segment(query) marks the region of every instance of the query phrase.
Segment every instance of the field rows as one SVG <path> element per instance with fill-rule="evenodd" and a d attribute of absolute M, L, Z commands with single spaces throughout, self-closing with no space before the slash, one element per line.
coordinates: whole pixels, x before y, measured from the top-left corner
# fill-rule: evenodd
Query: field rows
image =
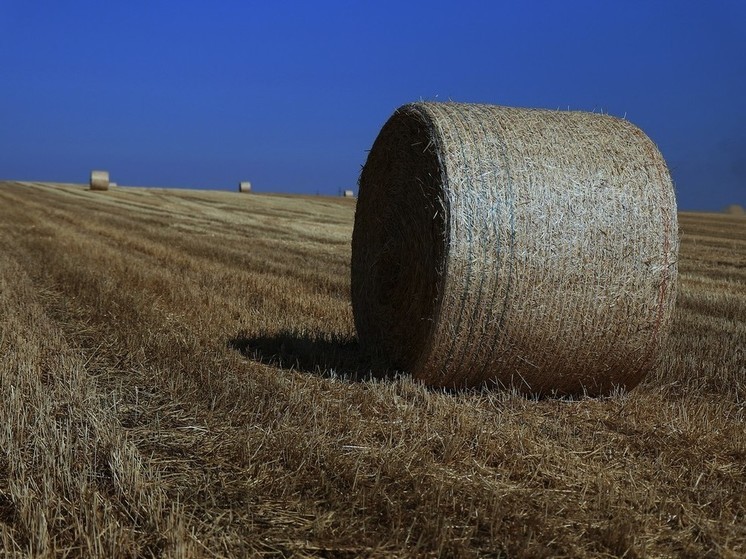
<path fill-rule="evenodd" d="M 349 261 L 354 202 L 342 199 L 245 195 L 232 193 L 124 188 L 96 193 L 79 186 L 0 182 L 0 549 L 6 556 L 391 556 L 738 557 L 746 554 L 746 218 L 682 213 L 679 299 L 672 336 L 659 367 L 634 391 L 604 399 L 532 401 L 514 394 L 485 391 L 447 393 L 426 389 L 405 377 L 370 379 L 358 354 L 349 299 Z"/>

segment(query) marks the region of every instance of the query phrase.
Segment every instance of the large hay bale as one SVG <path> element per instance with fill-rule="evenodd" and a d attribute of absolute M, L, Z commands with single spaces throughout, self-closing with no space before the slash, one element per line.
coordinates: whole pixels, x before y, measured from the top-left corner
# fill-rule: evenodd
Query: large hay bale
<path fill-rule="evenodd" d="M 633 388 L 655 364 L 670 327 L 676 291 L 678 243 L 676 205 L 670 174 L 656 146 L 634 124 L 605 115 L 450 103 L 415 103 L 399 108 L 379 133 L 361 173 L 352 244 L 352 303 L 360 344 L 388 366 L 404 370 L 431 386 L 462 387 L 495 384 L 538 394 L 602 394 L 617 386 Z"/>
<path fill-rule="evenodd" d="M 239 182 L 238 191 L 241 193 L 250 193 L 251 191 L 251 182 L 247 181 L 241 181 L 243 182 Z"/>
<path fill-rule="evenodd" d="M 106 171 L 96 170 L 92 170 L 90 176 L 90 190 L 94 190 L 105 191 L 109 189 L 109 173 Z"/>

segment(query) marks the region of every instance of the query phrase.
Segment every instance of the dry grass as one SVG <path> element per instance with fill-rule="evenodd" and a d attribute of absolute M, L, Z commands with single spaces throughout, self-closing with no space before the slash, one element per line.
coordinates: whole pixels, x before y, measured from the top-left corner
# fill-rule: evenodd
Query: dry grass
<path fill-rule="evenodd" d="M 746 223 L 736 216 L 681 214 L 680 297 L 672 335 L 661 365 L 633 392 L 600 399 L 535 401 L 502 392 L 433 392 L 405 378 L 369 380 L 357 352 L 349 300 L 349 266 L 353 205 L 343 199 L 255 196 L 250 200 L 231 193 L 118 189 L 101 198 L 81 187 L 0 182 L 0 522 L 0 549 L 5 556 L 265 556 L 743 557 L 746 550 Z"/>

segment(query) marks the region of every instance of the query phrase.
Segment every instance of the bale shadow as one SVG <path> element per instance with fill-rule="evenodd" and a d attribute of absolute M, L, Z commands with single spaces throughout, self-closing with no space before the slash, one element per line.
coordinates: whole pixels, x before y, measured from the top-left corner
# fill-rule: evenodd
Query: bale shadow
<path fill-rule="evenodd" d="M 411 375 L 396 368 L 383 356 L 372 356 L 361 349 L 356 338 L 318 334 L 314 336 L 288 331 L 283 331 L 273 335 L 248 336 L 240 333 L 227 341 L 227 347 L 237 351 L 250 360 L 277 368 L 297 371 L 322 377 L 353 382 L 364 382 L 374 380 L 393 380 Z M 508 385 L 487 381 L 479 386 L 466 387 L 442 386 L 425 386 L 426 390 L 454 395 L 476 392 L 497 392 L 512 397 L 518 396 L 530 400 L 554 399 L 560 401 L 573 402 L 590 398 L 615 398 L 625 394 L 627 390 L 617 387 L 606 397 L 584 390 L 578 394 L 565 394 L 553 392 L 539 393 L 528 391 L 520 383 Z"/>
<path fill-rule="evenodd" d="M 237 336 L 227 341 L 227 347 L 238 351 L 247 358 L 260 363 L 285 369 L 291 369 L 327 378 L 340 378 L 353 382 L 361 382 L 374 379 L 392 378 L 394 373 L 372 359 L 361 350 L 356 339 L 345 338 L 332 335 L 326 338 L 291 332 L 281 332 L 273 335 L 259 336 Z"/>

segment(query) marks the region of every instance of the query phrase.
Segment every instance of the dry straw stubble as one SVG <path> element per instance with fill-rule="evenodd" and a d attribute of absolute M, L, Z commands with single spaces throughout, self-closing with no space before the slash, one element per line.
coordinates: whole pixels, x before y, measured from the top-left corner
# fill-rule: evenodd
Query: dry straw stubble
<path fill-rule="evenodd" d="M 109 189 L 110 184 L 109 179 L 109 175 L 108 171 L 95 170 L 91 172 L 89 185 L 91 190 L 105 191 Z"/>
<path fill-rule="evenodd" d="M 400 107 L 380 131 L 361 174 L 352 245 L 352 300 L 356 326 L 362 346 L 389 366 L 402 369 L 432 386 L 463 387 L 496 384 L 539 394 L 602 394 L 617 386 L 633 388 L 655 364 L 670 326 L 676 291 L 678 243 L 676 205 L 671 179 L 663 158 L 648 137 L 630 122 L 605 115 L 451 103 L 416 103 Z"/>

